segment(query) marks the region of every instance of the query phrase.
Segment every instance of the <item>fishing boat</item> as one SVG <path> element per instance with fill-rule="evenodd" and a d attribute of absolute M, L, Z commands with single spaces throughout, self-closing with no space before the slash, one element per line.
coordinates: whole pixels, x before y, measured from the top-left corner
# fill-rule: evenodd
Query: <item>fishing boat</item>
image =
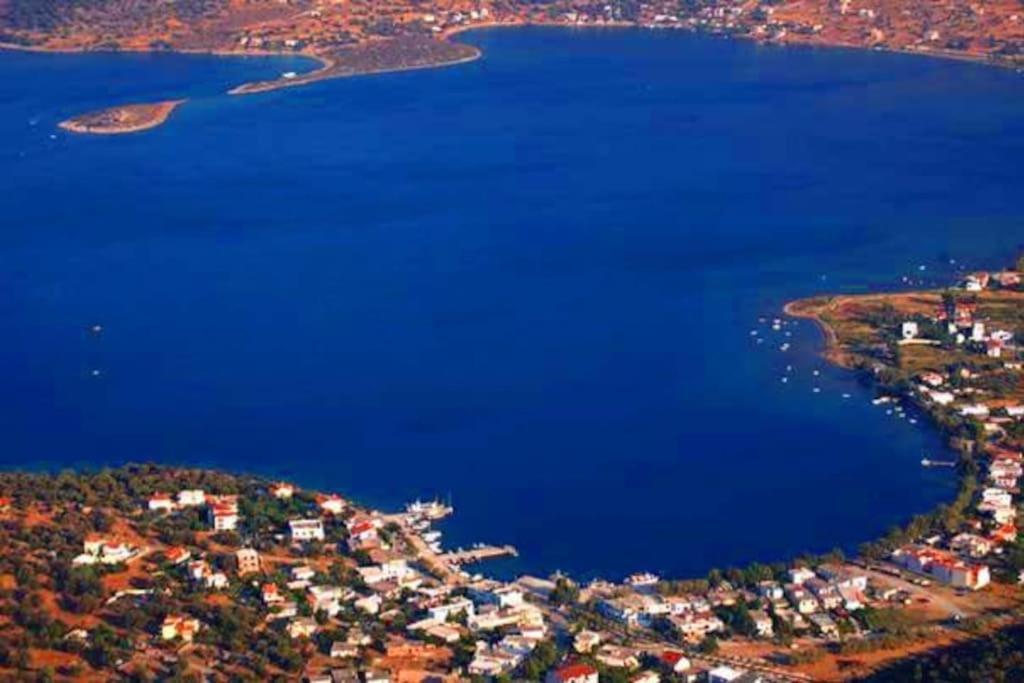
<path fill-rule="evenodd" d="M 418 499 L 406 506 L 406 512 L 413 516 L 431 520 L 435 520 L 443 518 L 453 513 L 452 507 L 437 500 L 427 502 L 423 502 Z"/>

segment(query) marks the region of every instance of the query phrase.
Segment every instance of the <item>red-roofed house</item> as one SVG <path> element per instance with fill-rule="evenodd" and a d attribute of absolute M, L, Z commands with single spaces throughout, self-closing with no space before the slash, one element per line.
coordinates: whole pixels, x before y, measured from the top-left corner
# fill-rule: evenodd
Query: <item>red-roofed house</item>
<path fill-rule="evenodd" d="M 280 603 L 284 601 L 284 597 L 280 593 L 276 584 L 268 583 L 263 585 L 262 590 L 262 600 L 265 605 L 271 605 Z"/>
<path fill-rule="evenodd" d="M 998 543 L 1012 543 L 1016 541 L 1017 535 L 1017 530 L 1015 524 L 1011 523 L 1007 523 L 993 530 L 991 534 L 991 538 Z"/>
<path fill-rule="evenodd" d="M 233 495 L 227 495 L 223 496 L 207 496 L 208 508 L 208 515 L 211 523 L 216 531 L 232 531 L 236 529 L 238 524 L 238 497 Z"/>
<path fill-rule="evenodd" d="M 659 660 L 664 667 L 671 672 L 676 673 L 681 673 L 689 669 L 691 665 L 690 661 L 682 652 L 671 650 L 666 650 L 661 655 Z"/>
<path fill-rule="evenodd" d="M 570 664 L 549 672 L 546 678 L 546 683 L 598 683 L 599 677 L 597 669 L 587 664 Z"/>
<path fill-rule="evenodd" d="M 183 616 L 172 616 L 168 615 L 164 620 L 161 627 L 161 636 L 163 640 L 171 640 L 178 638 L 185 642 L 191 642 L 198 631 L 200 627 L 200 622 L 196 619 Z"/>
<path fill-rule="evenodd" d="M 191 557 L 191 553 L 187 548 L 176 546 L 168 549 L 164 554 L 167 561 L 173 565 L 178 565 L 190 559 Z"/>

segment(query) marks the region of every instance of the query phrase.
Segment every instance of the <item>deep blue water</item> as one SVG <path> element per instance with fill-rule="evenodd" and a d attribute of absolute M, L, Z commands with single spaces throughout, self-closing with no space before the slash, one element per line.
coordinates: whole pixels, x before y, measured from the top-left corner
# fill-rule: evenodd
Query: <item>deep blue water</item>
<path fill-rule="evenodd" d="M 452 544 L 483 540 L 517 544 L 524 554 L 512 569 L 615 577 L 641 568 L 688 576 L 714 567 L 857 544 L 951 495 L 950 473 L 921 469 L 918 459 L 942 447 L 935 434 L 870 406 L 871 390 L 818 360 L 819 337 L 807 322 L 777 333 L 757 321 L 797 295 L 900 286 L 903 275 L 943 281 L 959 263 L 992 267 L 1008 259 L 1024 240 L 1020 161 L 1024 156 L 1024 79 L 1009 71 L 900 55 L 836 50 L 779 49 L 673 33 L 530 30 L 479 32 L 465 37 L 485 48 L 484 60 L 453 68 L 336 81 L 242 99 L 220 95 L 229 85 L 305 66 L 292 60 L 236 60 L 189 56 L 0 54 L 0 377 L 0 466 L 28 468 L 154 459 L 276 474 L 390 507 L 419 495 L 452 495 L 458 514 L 446 527 Z M 75 137 L 54 129 L 61 118 L 111 103 L 184 95 L 194 98 L 162 128 L 130 137 Z"/>

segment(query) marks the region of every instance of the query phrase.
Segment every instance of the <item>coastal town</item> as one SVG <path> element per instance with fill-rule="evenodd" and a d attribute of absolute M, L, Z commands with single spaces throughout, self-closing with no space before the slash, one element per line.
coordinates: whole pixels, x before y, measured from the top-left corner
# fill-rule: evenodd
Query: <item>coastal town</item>
<path fill-rule="evenodd" d="M 560 0 L 538 4 L 511 0 L 436 0 L 429 3 L 377 2 L 370 0 L 225 0 L 181 2 L 173 6 L 136 0 L 121 3 L 97 2 L 80 7 L 60 0 L 4 0 L 0 5 L 0 43 L 58 49 L 166 49 L 236 51 L 291 51 L 324 54 L 335 48 L 368 43 L 406 35 L 445 37 L 471 27 L 503 25 L 638 26 L 709 31 L 780 44 L 811 44 L 893 49 L 1012 62 L 1017 59 L 1024 41 L 1021 7 L 1013 0 L 999 0 L 981 5 L 961 1 L 938 5 L 897 0 L 786 0 L 718 0 L 696 3 L 667 0 L 597 2 Z"/>
<path fill-rule="evenodd" d="M 877 387 L 876 404 L 895 412 L 922 410 L 950 438 L 949 460 L 924 460 L 921 465 L 954 468 L 961 484 L 954 500 L 861 547 L 855 558 L 838 551 L 781 563 L 717 569 L 700 578 L 663 578 L 647 573 L 581 584 L 564 575 L 495 580 L 475 565 L 517 552 L 507 545 L 445 549 L 441 521 L 455 511 L 446 503 L 414 501 L 398 512 L 375 511 L 332 492 L 306 490 L 291 482 L 139 464 L 88 474 L 0 473 L 0 676 L 74 677 L 89 680 L 167 678 L 233 680 L 278 678 L 309 681 L 544 680 L 553 683 L 692 681 L 804 681 L 872 678 L 898 662 L 1020 627 L 1024 614 L 1024 545 L 1017 529 L 1024 461 L 1024 365 L 1017 343 L 1024 311 L 1020 272 L 970 273 L 958 286 L 936 291 L 811 298 L 788 305 L 789 315 L 815 319 L 826 332 L 828 359 L 871 376 Z"/>
<path fill-rule="evenodd" d="M 478 58 L 477 48 L 456 41 L 457 34 L 470 29 L 502 26 L 635 27 L 697 31 L 776 45 L 816 45 L 888 50 L 977 61 L 1015 67 L 1024 60 L 1024 11 L 1017 0 L 995 0 L 981 5 L 960 0 L 942 5 L 898 0 L 711 0 L 704 2 L 613 0 L 609 2 L 562 0 L 540 3 L 511 0 L 435 0 L 429 3 L 379 2 L 372 0 L 194 0 L 169 4 L 140 0 L 73 3 L 63 0 L 0 0 L 0 46 L 18 49 L 69 51 L 100 50 L 211 52 L 222 54 L 298 54 L 317 60 L 322 65 L 305 73 L 285 71 L 278 79 L 236 86 L 232 94 L 248 94 L 346 76 L 458 64 Z M 83 126 L 71 119 L 65 127 L 75 132 L 125 133 L 148 129 L 165 121 L 170 112 L 159 103 L 117 107 L 85 116 L 107 122 L 101 126 Z M 140 112 L 152 114 L 143 122 L 115 123 Z"/>

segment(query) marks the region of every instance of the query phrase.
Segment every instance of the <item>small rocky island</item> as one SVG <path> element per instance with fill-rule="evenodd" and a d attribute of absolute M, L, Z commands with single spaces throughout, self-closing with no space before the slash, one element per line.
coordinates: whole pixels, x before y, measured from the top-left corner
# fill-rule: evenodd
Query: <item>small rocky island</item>
<path fill-rule="evenodd" d="M 110 108 L 77 116 L 60 123 L 58 127 L 72 132 L 86 134 L 124 134 L 144 131 L 158 126 L 164 123 L 178 106 L 186 100 L 171 100 L 161 102 L 125 105 Z"/>

